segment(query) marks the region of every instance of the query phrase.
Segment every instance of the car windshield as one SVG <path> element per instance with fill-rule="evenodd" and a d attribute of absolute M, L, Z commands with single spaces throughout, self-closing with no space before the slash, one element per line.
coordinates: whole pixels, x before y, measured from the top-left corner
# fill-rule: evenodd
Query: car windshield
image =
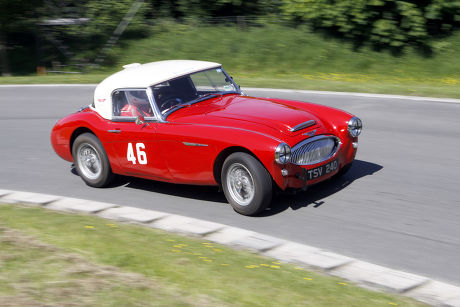
<path fill-rule="evenodd" d="M 155 101 L 162 115 L 166 116 L 178 109 L 216 96 L 234 93 L 241 94 L 239 87 L 233 81 L 231 77 L 227 75 L 223 69 L 219 67 L 183 76 L 152 86 L 152 90 Z"/>

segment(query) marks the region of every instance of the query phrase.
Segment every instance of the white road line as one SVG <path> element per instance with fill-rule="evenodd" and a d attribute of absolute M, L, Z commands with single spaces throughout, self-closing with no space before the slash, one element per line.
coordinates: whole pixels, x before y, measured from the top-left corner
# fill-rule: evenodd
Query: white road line
<path fill-rule="evenodd" d="M 245 88 L 242 90 L 254 91 L 258 91 L 288 93 L 312 94 L 323 95 L 348 96 L 389 99 L 400 99 L 418 101 L 424 101 L 443 102 L 456 103 L 460 104 L 460 99 L 446 98 L 425 97 L 417 96 L 392 95 L 388 94 L 381 94 L 350 92 L 340 92 L 326 91 L 304 90 L 281 89 L 259 88 Z"/>
<path fill-rule="evenodd" d="M 98 85 L 96 84 L 2 84 L 4 85 L 0 85 L 0 88 L 10 88 L 29 87 L 94 87 Z"/>
<path fill-rule="evenodd" d="M 260 88 L 242 88 L 243 91 L 256 91 L 269 92 L 288 93 L 311 94 L 319 95 L 342 96 L 367 97 L 368 98 L 395 99 L 406 100 L 419 101 L 440 102 L 453 103 L 460 104 L 460 99 L 448 98 L 425 97 L 419 96 L 409 96 L 401 95 L 381 94 L 365 93 L 353 92 L 344 92 L 324 91 L 306 90 L 284 89 Z M 11 85 L 0 85 L 0 88 L 7 88 L 30 87 L 94 87 L 98 84 L 13 84 Z"/>

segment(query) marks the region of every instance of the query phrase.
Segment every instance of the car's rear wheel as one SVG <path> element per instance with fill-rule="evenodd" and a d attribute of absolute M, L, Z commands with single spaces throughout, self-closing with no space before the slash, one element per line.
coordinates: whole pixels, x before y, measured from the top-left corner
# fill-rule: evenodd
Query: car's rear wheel
<path fill-rule="evenodd" d="M 224 163 L 222 168 L 221 181 L 225 196 L 236 212 L 245 215 L 254 215 L 259 213 L 265 209 L 270 203 L 272 198 L 272 181 L 269 173 L 259 161 L 247 153 L 237 152 L 228 156 Z"/>
<path fill-rule="evenodd" d="M 93 187 L 103 187 L 109 184 L 113 177 L 110 165 L 105 151 L 101 142 L 94 134 L 88 133 L 83 133 L 76 138 L 73 144 L 72 150 L 72 154 L 76 170 L 79 175 L 86 184 Z"/>

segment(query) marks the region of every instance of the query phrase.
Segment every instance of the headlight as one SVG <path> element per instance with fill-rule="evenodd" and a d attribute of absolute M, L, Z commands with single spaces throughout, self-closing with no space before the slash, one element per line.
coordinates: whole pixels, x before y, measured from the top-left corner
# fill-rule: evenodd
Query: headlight
<path fill-rule="evenodd" d="M 284 143 L 280 143 L 282 144 L 278 145 L 275 151 L 275 161 L 280 164 L 285 164 L 289 162 L 291 154 L 291 150 L 290 146 Z"/>
<path fill-rule="evenodd" d="M 353 117 L 349 120 L 348 125 L 348 130 L 349 134 L 353 137 L 355 137 L 359 136 L 362 130 L 362 121 L 357 117 Z"/>

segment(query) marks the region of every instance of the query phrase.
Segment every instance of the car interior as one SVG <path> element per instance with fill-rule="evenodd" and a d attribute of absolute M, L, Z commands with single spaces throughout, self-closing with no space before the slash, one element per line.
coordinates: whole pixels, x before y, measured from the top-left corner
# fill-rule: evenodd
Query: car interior
<path fill-rule="evenodd" d="M 156 102 L 161 112 L 174 106 L 175 105 L 187 102 L 192 100 L 198 97 L 198 94 L 189 76 L 185 76 L 159 84 L 153 87 L 153 95 Z"/>

